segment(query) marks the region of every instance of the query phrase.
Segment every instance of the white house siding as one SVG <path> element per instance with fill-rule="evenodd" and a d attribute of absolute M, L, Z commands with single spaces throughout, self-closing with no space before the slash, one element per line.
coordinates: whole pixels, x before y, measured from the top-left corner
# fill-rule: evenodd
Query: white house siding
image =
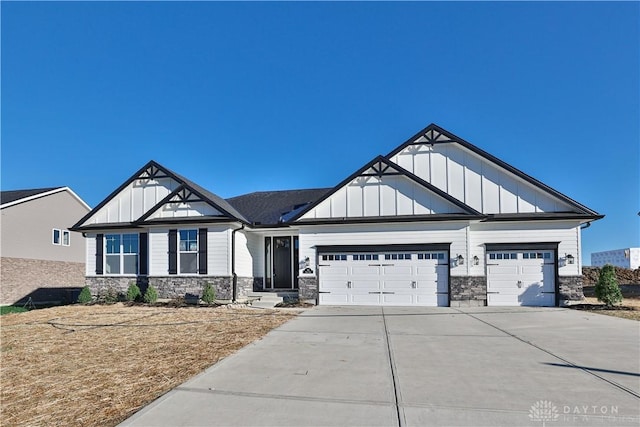
<path fill-rule="evenodd" d="M 461 254 L 467 258 L 466 224 L 459 222 L 454 223 L 429 223 L 354 225 L 330 225 L 301 227 L 299 236 L 300 242 L 300 259 L 309 258 L 313 264 L 316 259 L 316 246 L 349 245 L 376 245 L 399 244 L 422 244 L 451 243 L 450 250 L 451 257 Z M 467 276 L 466 266 L 451 268 L 451 276 Z M 317 271 L 316 265 L 313 271 Z"/>
<path fill-rule="evenodd" d="M 392 161 L 480 212 L 487 214 L 549 212 L 570 211 L 571 207 L 513 174 L 499 167 L 456 143 L 440 143 L 433 146 L 428 144 L 412 145 L 391 157 Z"/>
<path fill-rule="evenodd" d="M 235 243 L 236 253 L 235 266 L 236 274 L 240 277 L 253 277 L 253 257 L 249 245 L 249 239 L 245 232 L 239 231 L 235 233 Z"/>
<path fill-rule="evenodd" d="M 581 276 L 581 270 L 579 248 L 579 223 L 572 221 L 550 223 L 540 222 L 528 222 L 506 223 L 496 222 L 471 224 L 469 228 L 469 255 L 468 259 L 472 260 L 475 255 L 480 261 L 478 266 L 469 265 L 469 272 L 470 276 L 485 276 L 485 243 L 538 243 L 559 242 L 558 253 L 558 258 L 564 258 L 567 253 L 575 257 L 575 263 L 558 267 L 559 276 Z"/>
<path fill-rule="evenodd" d="M 201 217 L 204 216 L 222 216 L 222 213 L 208 204 L 203 202 L 193 202 L 179 203 L 167 203 L 151 215 L 147 219 L 167 218 Z"/>
<path fill-rule="evenodd" d="M 230 262 L 231 238 L 231 228 L 226 224 L 224 225 L 208 226 L 207 242 L 208 275 L 213 276 L 231 276 Z"/>
<path fill-rule="evenodd" d="M 264 277 L 264 237 L 262 234 L 251 232 L 246 234 L 247 242 L 247 248 L 251 257 L 252 261 L 251 269 L 251 277 Z"/>
<path fill-rule="evenodd" d="M 356 178 L 344 187 L 340 189 L 307 213 L 300 218 L 302 219 L 371 217 L 383 216 L 461 213 L 461 209 L 457 206 L 404 176 L 394 175 L 383 175 L 382 177 L 372 176 L 364 176 Z"/>
<path fill-rule="evenodd" d="M 152 180 L 142 179 L 133 181 L 104 206 L 89 218 L 84 224 L 86 225 L 100 223 L 117 223 L 134 221 L 140 217 L 173 191 L 179 184 L 171 178 L 161 178 L 156 180 Z"/>
<path fill-rule="evenodd" d="M 90 276 L 95 275 L 96 265 L 95 258 L 96 250 L 96 234 L 91 233 L 87 233 L 85 238 L 86 248 L 86 276 Z"/>
<path fill-rule="evenodd" d="M 168 274 L 168 251 L 169 247 L 168 240 L 168 229 L 162 228 L 154 228 L 149 230 L 148 236 L 149 270 L 149 276 L 164 276 Z"/>

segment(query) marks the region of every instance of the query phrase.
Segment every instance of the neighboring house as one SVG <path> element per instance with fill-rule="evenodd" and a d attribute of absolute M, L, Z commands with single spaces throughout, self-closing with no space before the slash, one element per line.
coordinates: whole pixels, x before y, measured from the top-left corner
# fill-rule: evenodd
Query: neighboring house
<path fill-rule="evenodd" d="M 632 269 L 634 270 L 640 268 L 640 248 L 627 248 L 623 249 L 611 250 L 609 251 L 595 252 L 591 254 L 591 266 L 597 267 L 601 267 L 607 264 L 624 268 Z"/>
<path fill-rule="evenodd" d="M 0 242 L 1 240 L 0 304 L 4 305 L 27 302 L 30 296 L 35 303 L 50 303 L 71 300 L 73 290 L 83 286 L 85 266 L 85 240 L 80 232 L 69 231 L 76 219 L 90 211 L 89 206 L 68 187 L 55 187 L 27 190 L 1 191 L 0 196 L 1 226 Z"/>
<path fill-rule="evenodd" d="M 595 212 L 458 137 L 432 124 L 386 155 L 374 158 L 333 188 L 253 193 L 225 200 L 154 161 L 147 163 L 72 228 L 87 235 L 87 282 L 95 293 L 108 285 L 124 291 L 130 281 L 154 285 L 164 297 L 199 294 L 206 281 L 215 284 L 219 299 L 244 298 L 251 290 L 299 290 L 301 298 L 327 304 L 458 306 L 481 305 L 559 305 L 582 297 L 581 254 L 580 239 L 581 225 L 603 217 Z"/>

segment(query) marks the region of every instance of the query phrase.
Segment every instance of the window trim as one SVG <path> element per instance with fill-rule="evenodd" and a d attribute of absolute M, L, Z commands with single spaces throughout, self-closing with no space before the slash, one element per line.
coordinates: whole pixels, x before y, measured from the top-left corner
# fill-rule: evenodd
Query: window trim
<path fill-rule="evenodd" d="M 53 228 L 52 231 L 52 244 L 55 245 L 60 246 L 62 241 L 62 233 L 61 229 Z M 56 240 L 56 231 L 58 235 L 57 236 L 57 243 Z"/>
<path fill-rule="evenodd" d="M 103 239 L 103 275 L 116 276 L 135 277 L 139 275 L 140 269 L 140 234 L 138 233 L 122 232 L 124 233 L 114 233 L 104 234 Z M 124 252 L 124 236 L 129 235 L 136 236 L 135 240 L 137 252 Z M 119 236 L 119 253 L 109 253 L 107 247 L 108 237 L 116 235 Z M 106 271 L 108 266 L 107 259 L 109 256 L 114 257 L 115 255 L 119 255 L 119 272 L 117 273 Z M 130 257 L 135 255 L 136 259 L 136 271 L 133 273 L 124 273 L 125 262 L 125 257 Z"/>
<path fill-rule="evenodd" d="M 196 229 L 187 228 L 189 229 L 177 229 L 177 258 L 176 262 L 177 268 L 177 274 L 184 276 L 195 276 L 199 275 L 199 268 L 200 264 L 199 255 L 199 245 L 200 241 L 199 236 L 199 229 L 195 228 Z M 181 232 L 195 232 L 195 250 L 182 250 L 180 246 L 181 240 Z M 195 272 L 182 272 L 181 254 L 195 254 L 196 260 Z M 192 240 L 188 238 L 187 242 L 191 242 Z"/>
<path fill-rule="evenodd" d="M 61 242 L 62 246 L 70 246 L 71 235 L 69 230 L 62 230 L 62 237 Z M 65 236 L 66 238 L 66 244 L 65 241 Z"/>

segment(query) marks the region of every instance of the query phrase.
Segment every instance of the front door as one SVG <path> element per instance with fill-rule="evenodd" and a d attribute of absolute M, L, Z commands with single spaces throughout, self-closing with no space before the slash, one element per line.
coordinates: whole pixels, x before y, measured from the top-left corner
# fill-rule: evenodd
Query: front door
<path fill-rule="evenodd" d="M 286 288 L 290 289 L 292 286 L 292 266 L 291 239 L 290 235 L 285 237 L 274 237 L 273 239 L 274 245 L 273 280 L 273 287 L 280 289 Z"/>

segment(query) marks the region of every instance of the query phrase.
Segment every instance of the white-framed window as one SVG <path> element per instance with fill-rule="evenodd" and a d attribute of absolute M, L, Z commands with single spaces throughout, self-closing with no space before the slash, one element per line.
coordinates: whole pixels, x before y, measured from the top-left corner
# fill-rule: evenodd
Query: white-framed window
<path fill-rule="evenodd" d="M 63 230 L 62 233 L 62 245 L 65 246 L 70 246 L 70 232 L 67 230 Z"/>
<path fill-rule="evenodd" d="M 105 268 L 105 274 L 111 274 L 116 275 L 120 274 L 127 275 L 134 275 L 138 273 L 138 266 L 139 238 L 138 234 L 105 234 L 104 238 L 105 244 L 105 260 L 104 264 Z"/>
<path fill-rule="evenodd" d="M 56 245 L 60 245 L 61 243 L 61 230 L 59 229 L 53 229 L 52 232 L 52 244 Z"/>
<path fill-rule="evenodd" d="M 178 270 L 180 274 L 194 274 L 198 273 L 198 229 L 193 229 L 191 230 L 179 230 L 178 262 Z"/>

